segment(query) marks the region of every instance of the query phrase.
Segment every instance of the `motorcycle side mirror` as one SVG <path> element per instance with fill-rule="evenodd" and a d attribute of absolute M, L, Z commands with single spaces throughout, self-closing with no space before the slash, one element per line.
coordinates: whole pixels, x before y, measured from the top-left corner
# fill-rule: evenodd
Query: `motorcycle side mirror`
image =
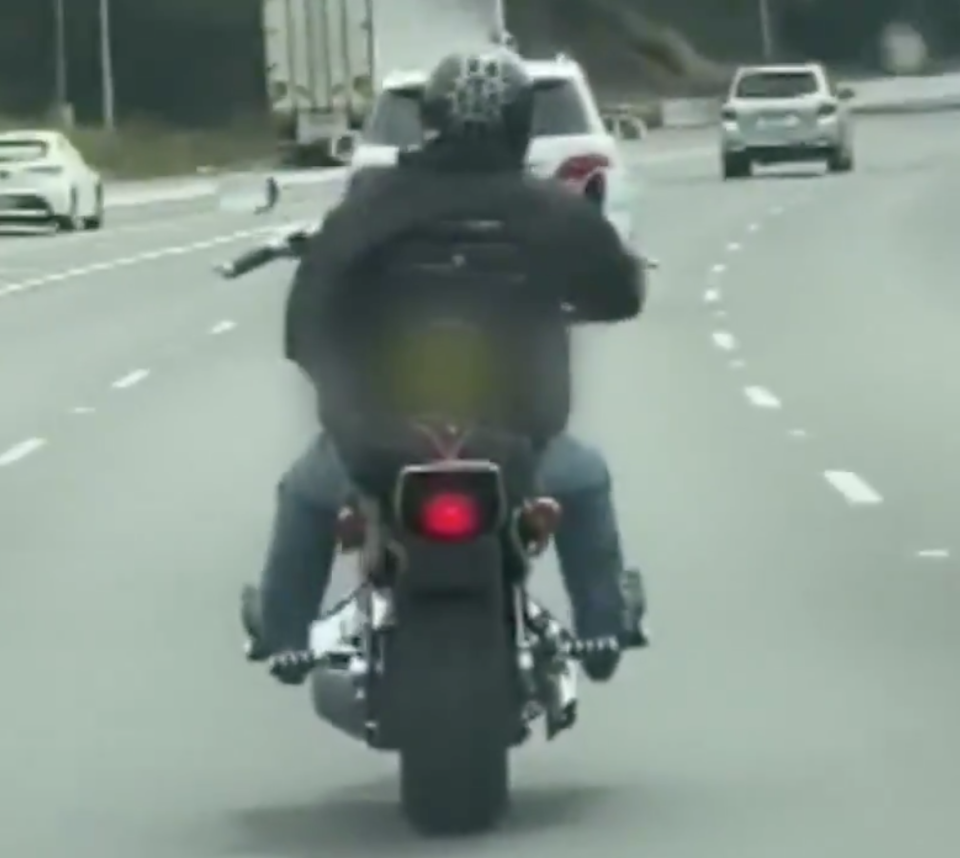
<path fill-rule="evenodd" d="M 280 201 L 281 193 L 279 183 L 273 175 L 262 176 L 239 175 L 221 179 L 217 191 L 218 206 L 221 211 L 235 213 L 264 214 L 272 211 Z"/>

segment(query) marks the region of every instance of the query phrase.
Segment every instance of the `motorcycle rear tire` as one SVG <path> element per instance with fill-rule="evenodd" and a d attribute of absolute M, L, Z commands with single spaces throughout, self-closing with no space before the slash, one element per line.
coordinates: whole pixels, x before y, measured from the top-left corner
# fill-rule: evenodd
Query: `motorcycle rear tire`
<path fill-rule="evenodd" d="M 507 809 L 509 797 L 509 752 L 518 719 L 515 678 L 511 670 L 512 649 L 506 624 L 469 610 L 431 612 L 398 631 L 394 653 L 403 652 L 400 662 L 412 666 L 403 679 L 404 727 L 398 746 L 400 754 L 400 797 L 402 810 L 410 824 L 422 834 L 446 836 L 467 835 L 494 828 Z"/>
<path fill-rule="evenodd" d="M 506 811 L 509 800 L 509 751 L 503 747 L 482 748 L 480 743 L 465 736 L 462 754 L 442 755 L 428 743 L 418 748 L 407 747 L 401 753 L 401 802 L 404 813 L 411 825 L 423 834 L 436 836 L 467 835 L 494 828 Z"/>

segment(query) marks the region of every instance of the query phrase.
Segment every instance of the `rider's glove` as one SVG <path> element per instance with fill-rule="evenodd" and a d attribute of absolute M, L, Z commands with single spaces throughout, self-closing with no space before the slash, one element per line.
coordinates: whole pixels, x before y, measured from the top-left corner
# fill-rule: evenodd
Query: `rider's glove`
<path fill-rule="evenodd" d="M 268 660 L 268 669 L 270 674 L 280 682 L 287 685 L 300 685 L 305 681 L 314 666 L 312 656 L 309 652 L 293 650 L 286 650 L 272 655 Z"/>

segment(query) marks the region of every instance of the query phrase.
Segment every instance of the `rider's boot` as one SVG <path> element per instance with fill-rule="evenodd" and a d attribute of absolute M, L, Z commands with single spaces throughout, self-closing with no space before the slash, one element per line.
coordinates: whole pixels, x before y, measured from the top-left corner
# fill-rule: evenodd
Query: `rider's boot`
<path fill-rule="evenodd" d="M 263 639 L 262 630 L 260 590 L 255 586 L 246 584 L 241 590 L 241 624 L 247 639 L 245 647 L 245 653 L 248 660 L 254 662 L 262 662 L 267 660 L 271 654 Z"/>
<path fill-rule="evenodd" d="M 581 633 L 581 664 L 586 675 L 594 682 L 605 682 L 611 679 L 619 666 L 624 648 L 644 648 L 650 643 L 644 628 L 644 621 L 647 605 L 645 591 L 641 574 L 638 569 L 628 569 L 623 572 L 620 584 L 623 608 L 620 635 L 616 637 Z"/>

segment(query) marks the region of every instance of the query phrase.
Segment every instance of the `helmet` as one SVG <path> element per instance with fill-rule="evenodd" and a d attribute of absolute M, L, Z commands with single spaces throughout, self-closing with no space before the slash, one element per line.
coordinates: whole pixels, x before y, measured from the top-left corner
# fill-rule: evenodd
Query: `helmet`
<path fill-rule="evenodd" d="M 450 143 L 461 143 L 466 146 L 504 147 L 512 154 L 522 157 L 529 146 L 533 113 L 533 83 L 520 58 L 514 53 L 502 47 L 495 47 L 482 52 L 450 55 L 439 62 L 426 83 L 421 103 L 422 119 L 425 130 Z"/>

